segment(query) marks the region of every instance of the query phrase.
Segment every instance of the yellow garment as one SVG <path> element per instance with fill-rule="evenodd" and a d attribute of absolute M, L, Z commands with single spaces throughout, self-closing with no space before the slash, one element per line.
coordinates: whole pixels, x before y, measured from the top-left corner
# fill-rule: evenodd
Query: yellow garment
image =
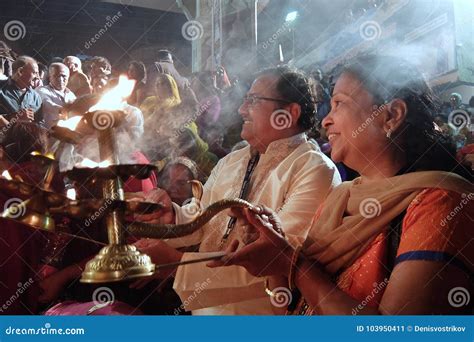
<path fill-rule="evenodd" d="M 145 99 L 140 107 L 145 117 L 146 118 L 151 117 L 153 113 L 158 112 L 167 112 L 178 107 L 182 103 L 177 84 L 173 77 L 169 75 L 164 74 L 169 83 L 168 84 L 171 94 L 171 96 L 165 99 L 159 99 L 155 96 L 151 96 Z"/>

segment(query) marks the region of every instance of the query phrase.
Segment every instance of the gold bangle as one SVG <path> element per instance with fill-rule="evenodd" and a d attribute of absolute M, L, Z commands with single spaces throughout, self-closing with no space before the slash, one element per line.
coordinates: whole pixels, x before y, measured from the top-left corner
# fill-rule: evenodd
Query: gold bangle
<path fill-rule="evenodd" d="M 265 282 L 264 285 L 265 291 L 267 295 L 273 298 L 277 296 L 276 295 L 273 291 L 269 289 L 269 283 L 268 278 L 265 278 Z"/>
<path fill-rule="evenodd" d="M 288 284 L 290 291 L 293 291 L 296 287 L 295 281 L 296 271 L 296 267 L 298 259 L 299 256 L 303 246 L 299 245 L 294 251 L 292 255 L 290 270 L 288 278 Z"/>

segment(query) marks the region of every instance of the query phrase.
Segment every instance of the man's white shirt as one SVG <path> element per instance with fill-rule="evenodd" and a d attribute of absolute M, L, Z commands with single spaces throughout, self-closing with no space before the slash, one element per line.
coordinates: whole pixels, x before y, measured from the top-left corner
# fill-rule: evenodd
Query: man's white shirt
<path fill-rule="evenodd" d="M 340 184 L 341 179 L 335 164 L 321 152 L 316 142 L 307 140 L 305 134 L 300 134 L 293 137 L 272 142 L 261 156 L 251 178 L 248 201 L 255 204 L 262 204 L 276 211 L 282 222 L 282 227 L 287 237 L 293 245 L 302 244 L 306 238 L 313 217 L 318 207 L 332 188 Z M 205 263 L 178 266 L 173 287 L 180 297 L 186 310 L 192 310 L 194 315 L 252 315 L 273 313 L 270 299 L 264 290 L 264 278 L 254 277 L 243 268 L 238 266 L 208 268 Z M 213 170 L 205 185 L 200 205 L 204 208 L 219 200 L 238 197 L 251 154 L 250 145 L 223 157 Z M 200 230 L 189 236 L 168 240 L 167 243 L 175 248 L 200 244 L 199 253 L 184 253 L 182 261 L 204 257 L 225 248 L 234 238 L 240 240 L 241 224 L 238 220 L 224 246 L 219 246 L 229 221 L 228 210 L 218 214 Z M 183 223 L 194 219 L 195 211 L 186 206 L 180 207 L 174 204 L 176 223 Z"/>
<path fill-rule="evenodd" d="M 67 88 L 62 92 L 54 88 L 50 85 L 46 85 L 48 86 L 43 86 L 36 89 L 40 95 L 42 100 L 42 105 L 41 110 L 43 114 L 43 118 L 45 122 L 46 127 L 50 128 L 55 125 L 58 120 L 59 114 L 63 106 L 67 103 L 72 103 L 76 98 L 73 92 Z"/>

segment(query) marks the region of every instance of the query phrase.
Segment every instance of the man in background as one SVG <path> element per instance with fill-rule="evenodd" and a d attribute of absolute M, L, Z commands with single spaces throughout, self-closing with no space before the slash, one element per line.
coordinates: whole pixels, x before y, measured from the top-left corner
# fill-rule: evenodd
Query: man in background
<path fill-rule="evenodd" d="M 38 92 L 42 99 L 41 114 L 43 118 L 45 126 L 49 128 L 53 127 L 59 119 L 60 112 L 65 104 L 73 102 L 76 98 L 75 94 L 69 89 L 67 87 L 70 72 L 67 66 L 61 63 L 52 63 L 49 68 L 49 85 L 38 88 Z"/>

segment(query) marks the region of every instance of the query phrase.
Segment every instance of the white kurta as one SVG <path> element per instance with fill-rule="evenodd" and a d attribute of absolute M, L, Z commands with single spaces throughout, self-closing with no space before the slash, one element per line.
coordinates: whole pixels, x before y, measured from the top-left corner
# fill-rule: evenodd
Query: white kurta
<path fill-rule="evenodd" d="M 302 244 L 306 237 L 313 217 L 318 207 L 331 189 L 341 182 L 339 173 L 333 162 L 322 153 L 315 142 L 307 140 L 303 133 L 293 137 L 276 141 L 270 144 L 265 154 L 261 155 L 251 179 L 249 195 L 247 200 L 255 204 L 262 204 L 276 211 L 281 219 L 285 234 L 293 245 Z M 269 314 L 273 313 L 269 297 L 264 291 L 264 278 L 254 277 L 243 268 L 238 266 L 223 267 L 211 269 L 202 263 L 178 267 L 173 287 L 180 297 L 186 310 L 193 310 L 193 314 L 214 315 L 244 315 Z M 213 170 L 205 185 L 201 203 L 202 209 L 221 199 L 238 197 L 249 160 L 251 156 L 249 146 L 225 156 Z M 217 252 L 229 219 L 228 212 L 224 211 L 219 214 L 200 230 L 187 237 L 168 240 L 169 244 L 174 247 L 190 246 L 200 243 L 200 253 L 184 253 L 183 261 L 207 256 L 211 252 Z M 189 208 L 175 206 L 177 224 L 192 220 Z M 235 239 L 240 239 L 241 224 L 238 220 L 224 247 Z"/>
<path fill-rule="evenodd" d="M 66 103 L 74 102 L 77 96 L 67 88 L 62 92 L 54 88 L 50 85 L 38 87 L 37 91 L 40 95 L 42 99 L 42 105 L 41 109 L 45 123 L 46 127 L 50 128 L 56 124 L 59 118 L 60 111 Z"/>

